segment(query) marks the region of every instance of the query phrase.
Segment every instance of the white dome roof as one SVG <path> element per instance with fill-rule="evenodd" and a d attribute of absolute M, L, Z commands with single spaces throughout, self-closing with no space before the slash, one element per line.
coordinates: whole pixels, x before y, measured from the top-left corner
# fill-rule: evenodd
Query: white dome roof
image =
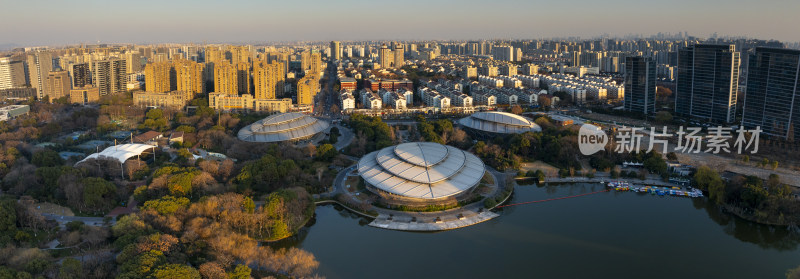
<path fill-rule="evenodd" d="M 532 121 L 531 121 L 524 117 L 509 113 L 492 111 L 490 112 L 476 112 L 469 116 L 459 120 L 459 124 L 466 127 L 486 132 L 507 134 L 512 133 L 537 132 L 541 131 L 541 127 Z"/>
<path fill-rule="evenodd" d="M 478 184 L 484 173 L 484 164 L 474 155 L 454 147 L 428 142 L 414 142 L 388 147 L 368 154 L 361 159 L 358 164 L 359 173 L 369 184 L 381 190 L 397 195 L 414 198 L 429 199 L 436 199 L 452 196 L 468 190 Z"/>
<path fill-rule="evenodd" d="M 243 128 L 237 133 L 240 140 L 254 142 L 276 142 L 300 139 L 310 137 L 318 133 L 323 131 L 329 127 L 328 123 L 301 113 L 283 113 L 267 117 Z"/>

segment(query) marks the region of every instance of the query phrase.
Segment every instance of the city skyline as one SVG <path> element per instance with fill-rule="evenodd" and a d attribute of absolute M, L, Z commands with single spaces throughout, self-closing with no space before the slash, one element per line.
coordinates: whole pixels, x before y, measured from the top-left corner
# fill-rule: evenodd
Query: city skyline
<path fill-rule="evenodd" d="M 620 0 L 605 2 L 601 5 L 588 1 L 574 1 L 567 3 L 514 2 L 505 0 L 489 2 L 467 1 L 423 1 L 412 0 L 400 5 L 385 3 L 371 3 L 369 7 L 355 1 L 299 3 L 252 3 L 248 1 L 228 1 L 223 4 L 210 1 L 174 1 L 170 2 L 140 1 L 138 5 L 92 1 L 57 2 L 45 1 L 5 2 L 1 4 L 7 13 L 0 21 L 0 48 L 88 43 L 203 43 L 236 43 L 310 41 L 412 40 L 525 39 L 553 38 L 643 35 L 684 32 L 701 38 L 715 34 L 798 42 L 800 35 L 792 27 L 800 25 L 800 18 L 791 14 L 800 9 L 800 2 L 780 0 L 754 3 L 747 1 L 673 1 L 668 5 Z M 46 20 L 38 22 L 29 20 L 31 10 Z"/>

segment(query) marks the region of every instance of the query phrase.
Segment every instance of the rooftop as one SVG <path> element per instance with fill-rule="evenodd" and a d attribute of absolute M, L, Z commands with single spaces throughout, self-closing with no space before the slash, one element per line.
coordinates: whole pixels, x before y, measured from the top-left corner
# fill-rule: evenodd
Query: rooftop
<path fill-rule="evenodd" d="M 239 140 L 254 142 L 276 142 L 292 140 L 297 140 L 310 137 L 328 128 L 329 124 L 325 122 L 301 113 L 291 112 L 289 113 L 276 114 L 258 121 L 241 129 L 238 133 Z"/>
<path fill-rule="evenodd" d="M 453 196 L 463 192 L 477 185 L 484 173 L 484 164 L 476 156 L 454 147 L 428 142 L 413 142 L 384 148 L 366 155 L 359 161 L 358 166 L 359 173 L 369 184 L 382 191 L 403 197 L 425 199 L 437 199 Z"/>
<path fill-rule="evenodd" d="M 541 131 L 541 128 L 537 124 L 522 116 L 504 112 L 490 111 L 492 112 L 477 112 L 469 116 L 459 120 L 459 124 L 466 127 L 486 132 L 507 134 L 512 133 L 537 132 Z"/>

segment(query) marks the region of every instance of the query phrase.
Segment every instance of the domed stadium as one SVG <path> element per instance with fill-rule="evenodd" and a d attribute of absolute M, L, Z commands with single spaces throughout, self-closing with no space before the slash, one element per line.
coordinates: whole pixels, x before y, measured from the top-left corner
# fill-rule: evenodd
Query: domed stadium
<path fill-rule="evenodd" d="M 490 112 L 477 112 L 467 117 L 460 119 L 458 123 L 474 134 L 480 137 L 492 137 L 501 134 L 506 134 L 530 132 L 541 132 L 540 126 L 526 118 L 518 115 L 504 112 L 488 111 Z"/>
<path fill-rule="evenodd" d="M 298 141 L 308 139 L 325 130 L 329 127 L 329 123 L 301 113 L 283 113 L 269 116 L 243 128 L 237 133 L 240 140 L 251 142 L 269 142 Z"/>
<path fill-rule="evenodd" d="M 413 142 L 387 147 L 368 154 L 361 158 L 358 163 L 358 172 L 365 181 L 369 190 L 387 200 L 431 203 L 458 198 L 461 194 L 468 193 L 478 185 L 485 172 L 485 165 L 479 158 L 472 154 L 451 146 L 428 142 Z"/>

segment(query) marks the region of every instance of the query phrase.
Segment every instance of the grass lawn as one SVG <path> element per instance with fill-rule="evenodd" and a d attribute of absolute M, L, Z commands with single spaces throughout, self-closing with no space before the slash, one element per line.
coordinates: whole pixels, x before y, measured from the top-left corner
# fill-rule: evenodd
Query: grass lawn
<path fill-rule="evenodd" d="M 552 166 L 548 164 L 541 161 L 537 161 L 533 162 L 525 162 L 521 163 L 520 167 L 520 171 L 526 172 L 530 170 L 534 170 L 534 171 L 538 169 L 544 171 L 545 175 L 549 177 L 558 176 L 558 168 Z"/>

